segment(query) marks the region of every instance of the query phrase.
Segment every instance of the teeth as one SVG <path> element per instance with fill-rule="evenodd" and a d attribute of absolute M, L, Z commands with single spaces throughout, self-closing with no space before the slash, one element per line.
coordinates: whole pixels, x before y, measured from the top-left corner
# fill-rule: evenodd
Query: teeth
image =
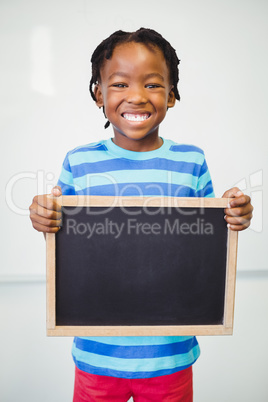
<path fill-rule="evenodd" d="M 126 119 L 130 121 L 143 121 L 149 118 L 149 114 L 133 114 L 125 113 L 124 112 L 123 117 Z"/>

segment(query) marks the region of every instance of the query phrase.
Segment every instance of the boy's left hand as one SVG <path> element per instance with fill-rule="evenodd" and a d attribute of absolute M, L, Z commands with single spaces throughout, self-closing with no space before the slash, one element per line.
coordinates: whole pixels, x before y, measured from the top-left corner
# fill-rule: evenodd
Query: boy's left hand
<path fill-rule="evenodd" d="M 251 201 L 250 197 L 246 195 L 240 190 L 236 186 L 223 194 L 222 198 L 234 198 L 229 202 L 230 207 L 225 209 L 224 211 L 226 215 L 225 219 L 228 224 L 230 229 L 236 231 L 241 231 L 249 227 L 252 216 L 253 206 L 251 205 Z"/>

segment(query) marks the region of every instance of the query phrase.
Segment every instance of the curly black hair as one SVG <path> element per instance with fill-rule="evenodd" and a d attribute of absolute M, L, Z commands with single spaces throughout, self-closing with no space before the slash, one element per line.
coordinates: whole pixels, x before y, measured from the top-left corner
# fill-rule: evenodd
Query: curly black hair
<path fill-rule="evenodd" d="M 93 86 L 100 82 L 100 71 L 105 59 L 109 59 L 111 58 L 115 47 L 120 44 L 133 42 L 156 46 L 163 52 L 169 70 L 171 83 L 173 87 L 174 94 L 176 99 L 180 101 L 180 95 L 178 89 L 179 73 L 178 66 L 180 62 L 178 58 L 175 50 L 165 38 L 160 34 L 154 30 L 145 28 L 141 28 L 133 32 L 127 32 L 120 30 L 116 31 L 98 45 L 91 57 L 92 69 L 92 75 L 89 86 L 90 93 L 94 101 L 97 101 L 93 90 Z M 105 127 L 106 128 L 110 125 L 109 121 L 106 122 Z M 105 115 L 105 111 L 103 107 L 104 116 Z"/>

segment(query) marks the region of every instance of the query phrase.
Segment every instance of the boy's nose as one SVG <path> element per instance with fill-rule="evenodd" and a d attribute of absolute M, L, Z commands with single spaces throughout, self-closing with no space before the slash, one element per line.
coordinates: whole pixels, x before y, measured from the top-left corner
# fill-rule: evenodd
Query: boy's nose
<path fill-rule="evenodd" d="M 127 102 L 130 103 L 136 104 L 147 103 L 147 99 L 146 94 L 144 88 L 136 87 L 134 88 L 129 88 L 126 98 Z"/>

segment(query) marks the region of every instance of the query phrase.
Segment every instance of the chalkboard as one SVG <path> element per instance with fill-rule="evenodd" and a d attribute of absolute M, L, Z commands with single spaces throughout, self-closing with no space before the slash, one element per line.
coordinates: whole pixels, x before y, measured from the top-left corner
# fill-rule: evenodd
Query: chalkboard
<path fill-rule="evenodd" d="M 124 197 L 116 200 L 112 197 L 66 197 L 62 198 L 62 229 L 55 235 L 49 235 L 47 241 L 48 264 L 47 269 L 48 308 L 47 331 L 49 335 L 172 335 L 231 334 L 233 329 L 233 317 L 237 240 L 237 233 L 228 230 L 224 218 L 224 208 L 229 203 L 226 199 L 184 198 L 143 198 Z"/>

